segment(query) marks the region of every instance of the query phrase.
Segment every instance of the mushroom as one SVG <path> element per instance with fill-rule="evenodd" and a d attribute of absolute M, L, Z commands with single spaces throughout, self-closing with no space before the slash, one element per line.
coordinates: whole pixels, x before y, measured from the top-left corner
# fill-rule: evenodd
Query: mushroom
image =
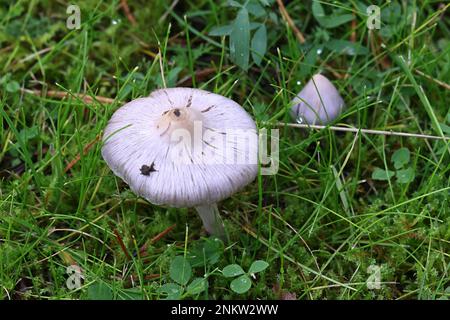
<path fill-rule="evenodd" d="M 317 124 L 317 123 L 326 124 L 332 121 L 339 116 L 344 106 L 344 101 L 335 87 L 326 77 L 320 74 L 316 74 L 312 78 L 293 100 L 292 102 L 291 115 L 298 123 Z"/>
<path fill-rule="evenodd" d="M 104 131 L 102 151 L 102 156 L 115 175 L 119 177 L 128 184 L 133 192 L 154 204 L 175 207 L 195 207 L 208 233 L 224 238 L 225 231 L 216 203 L 228 197 L 254 180 L 258 172 L 257 159 L 258 147 L 256 125 L 247 112 L 237 103 L 225 97 L 202 90 L 187 88 L 169 88 L 153 91 L 149 97 L 136 99 L 124 105 L 113 114 Z"/>

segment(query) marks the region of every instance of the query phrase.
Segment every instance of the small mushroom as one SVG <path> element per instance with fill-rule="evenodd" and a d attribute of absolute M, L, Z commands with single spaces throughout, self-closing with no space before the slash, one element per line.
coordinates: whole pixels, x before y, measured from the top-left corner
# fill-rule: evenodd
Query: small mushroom
<path fill-rule="evenodd" d="M 136 99 L 124 105 L 113 114 L 104 131 L 102 151 L 103 158 L 114 173 L 128 184 L 133 192 L 154 204 L 175 207 L 195 207 L 201 218 L 208 233 L 224 238 L 225 232 L 216 203 L 228 197 L 255 179 L 258 170 L 257 161 L 258 146 L 255 122 L 243 108 L 235 102 L 225 97 L 202 90 L 187 88 L 170 88 L 153 91 L 149 97 Z"/>
<path fill-rule="evenodd" d="M 312 78 L 293 100 L 292 102 L 291 115 L 298 123 L 317 124 L 326 124 L 332 121 L 339 116 L 344 106 L 344 101 L 335 87 L 326 77 L 320 74 L 316 74 Z"/>

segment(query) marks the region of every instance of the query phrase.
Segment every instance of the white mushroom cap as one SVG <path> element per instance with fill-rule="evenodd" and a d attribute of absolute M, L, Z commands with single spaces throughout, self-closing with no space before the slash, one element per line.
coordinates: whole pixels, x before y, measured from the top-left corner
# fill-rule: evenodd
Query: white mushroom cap
<path fill-rule="evenodd" d="M 102 156 L 114 173 L 127 183 L 136 194 L 155 204 L 177 207 L 191 207 L 207 204 L 212 204 L 226 198 L 256 178 L 258 169 L 257 164 L 258 143 L 255 123 L 242 107 L 228 98 L 202 90 L 187 88 L 169 88 L 153 91 L 149 97 L 136 99 L 119 108 L 113 115 L 104 131 L 103 139 Z"/>
<path fill-rule="evenodd" d="M 326 124 L 332 121 L 339 116 L 344 106 L 344 101 L 335 87 L 326 77 L 320 74 L 316 74 L 312 78 L 293 100 L 292 102 L 291 115 L 296 121 L 300 123 L 304 122 L 308 124 Z"/>

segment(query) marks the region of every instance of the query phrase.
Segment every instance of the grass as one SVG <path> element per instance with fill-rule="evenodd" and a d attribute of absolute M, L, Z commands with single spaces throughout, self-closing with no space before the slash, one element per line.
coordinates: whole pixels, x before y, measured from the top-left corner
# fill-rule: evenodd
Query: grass
<path fill-rule="evenodd" d="M 289 127 L 280 127 L 280 166 L 277 175 L 259 176 L 250 186 L 219 204 L 231 241 L 226 246 L 206 235 L 194 210 L 158 207 L 136 197 L 108 168 L 100 155 L 101 143 L 95 143 L 113 112 L 126 101 L 148 95 L 152 90 L 165 86 L 191 86 L 209 90 L 234 99 L 252 115 L 260 128 L 264 123 L 289 122 L 289 102 L 314 73 L 321 72 L 332 80 L 348 105 L 334 125 L 345 124 L 361 128 L 449 136 L 450 31 L 443 14 L 450 6 L 434 1 L 404 1 L 382 5 L 381 29 L 368 32 L 363 1 L 321 2 L 326 15 L 353 14 L 352 20 L 330 28 L 316 18 L 310 2 L 292 1 L 284 5 L 306 42 L 284 22 L 277 1 L 271 1 L 260 18 L 250 14 L 250 19 L 267 26 L 267 50 L 259 65 L 250 57 L 246 71 L 230 59 L 229 36 L 211 36 L 210 30 L 233 22 L 239 9 L 207 0 L 178 2 L 172 11 L 168 1 L 128 1 L 135 25 L 126 16 L 118 0 L 81 3 L 81 29 L 69 30 L 66 25 L 68 3 L 61 1 L 20 1 L 0 3 L 0 297 L 4 299 L 79 299 L 102 298 L 160 299 L 168 296 L 161 288 L 172 282 L 170 271 L 177 256 L 185 256 L 192 268 L 192 278 L 206 278 L 207 288 L 198 293 L 185 290 L 178 298 L 211 299 L 278 299 L 294 296 L 298 299 L 448 299 L 450 292 L 450 153 L 448 141 L 323 130 L 307 130 Z M 230 289 L 231 280 L 220 272 L 229 264 L 239 264 L 245 271 L 256 260 L 268 261 L 269 267 L 252 278 L 252 287 L 241 295 Z M 394 167 L 393 155 L 401 148 L 406 148 L 411 156 L 402 169 Z M 70 289 L 66 282 L 78 273 L 67 274 L 67 266 L 80 266 L 84 280 Z M 379 277 L 380 289 L 370 289 L 367 282 Z M 398 172 L 407 169 L 410 175 L 402 182 Z M 373 174 L 378 169 L 387 174 L 384 179 Z M 66 98 L 53 94 L 49 91 L 67 92 Z M 39 90 L 43 94 L 30 94 L 28 90 Z"/>

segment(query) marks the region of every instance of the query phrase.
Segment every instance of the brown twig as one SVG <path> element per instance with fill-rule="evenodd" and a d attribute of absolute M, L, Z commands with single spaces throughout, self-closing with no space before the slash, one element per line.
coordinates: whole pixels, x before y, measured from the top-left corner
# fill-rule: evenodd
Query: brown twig
<path fill-rule="evenodd" d="M 163 237 L 169 233 L 169 232 L 175 228 L 176 224 L 173 224 L 157 235 L 151 239 L 147 242 L 140 248 L 139 253 L 141 256 L 145 256 L 146 255 L 146 251 L 148 247 L 148 245 L 152 244 L 158 241 Z"/>
<path fill-rule="evenodd" d="M 155 53 L 150 50 L 146 49 L 142 49 L 144 48 L 140 49 L 140 51 L 154 59 L 158 57 L 158 54 Z"/>
<path fill-rule="evenodd" d="M 356 18 L 354 12 L 353 14 L 354 18 L 351 22 L 351 30 L 350 41 L 354 43 L 356 42 L 356 37 L 357 23 Z"/>
<path fill-rule="evenodd" d="M 152 280 L 160 277 L 162 275 L 158 274 L 149 274 L 144 276 L 144 280 Z M 134 280 L 138 278 L 137 275 L 131 275 L 130 277 L 133 282 Z"/>
<path fill-rule="evenodd" d="M 295 26 L 295 24 L 288 13 L 282 1 L 283 0 L 277 0 L 278 5 L 280 12 L 284 19 L 286 21 L 293 31 L 295 35 L 301 44 L 305 43 L 305 39 L 303 35 L 299 29 Z"/>
<path fill-rule="evenodd" d="M 382 41 L 381 37 L 375 32 L 373 30 L 369 30 L 369 35 L 372 35 L 370 39 L 370 46 L 373 52 L 374 57 L 379 57 L 379 59 L 376 59 L 376 63 L 384 70 L 388 69 L 391 67 L 391 63 L 387 55 L 385 54 L 379 54 L 379 49 L 381 45 Z"/>
<path fill-rule="evenodd" d="M 128 260 L 131 260 L 131 257 L 127 250 L 125 245 L 120 235 L 117 230 L 118 229 L 114 229 L 114 233 L 119 244 L 122 250 L 126 256 Z"/>
<path fill-rule="evenodd" d="M 333 74 L 334 77 L 338 79 L 346 79 L 348 77 L 348 73 L 344 74 L 344 75 L 336 71 L 333 66 L 329 65 L 331 64 L 324 63 L 325 68 L 332 74 Z M 321 59 L 319 59 L 319 61 L 324 61 Z"/>
<path fill-rule="evenodd" d="M 446 83 L 432 77 L 428 75 L 417 69 L 413 70 L 418 74 L 432 81 L 448 90 L 450 90 L 450 85 Z"/>
<path fill-rule="evenodd" d="M 288 24 L 293 31 L 296 37 L 301 44 L 305 44 L 305 38 L 303 34 L 301 32 L 295 25 L 295 24 L 287 11 L 287 10 L 282 1 L 283 0 L 275 0 L 277 1 L 280 12 L 284 19 Z M 341 79 L 346 78 L 346 75 L 342 75 L 334 70 L 333 68 L 326 64 L 325 65 L 335 77 Z"/>
<path fill-rule="evenodd" d="M 65 98 L 69 96 L 74 96 L 82 100 L 86 103 L 90 104 L 96 101 L 107 104 L 112 104 L 116 100 L 109 98 L 100 96 L 96 96 L 92 97 L 85 94 L 73 94 L 68 92 L 52 90 L 50 90 L 45 92 L 45 96 L 55 98 L 61 98 L 61 99 Z M 37 96 L 42 96 L 44 91 L 38 90 L 22 89 L 22 92 L 30 94 Z"/>
<path fill-rule="evenodd" d="M 175 7 L 178 4 L 179 0 L 174 0 L 167 10 L 166 11 L 158 20 L 158 24 L 161 24 L 167 17 L 170 13 Z"/>
<path fill-rule="evenodd" d="M 17 64 L 20 64 L 28 61 L 34 59 L 34 58 L 46 53 L 52 50 L 55 47 L 49 47 L 33 53 L 18 61 Z"/>
<path fill-rule="evenodd" d="M 390 131 L 379 130 L 369 129 L 363 129 L 352 127 L 331 126 L 317 125 L 308 124 L 286 123 L 279 122 L 274 124 L 264 122 L 263 124 L 275 126 L 280 127 L 290 127 L 308 129 L 329 129 L 335 131 L 349 132 L 370 134 L 390 136 L 398 136 L 427 139 L 440 140 L 449 141 L 450 137 L 445 137 L 429 135 L 421 134 L 410 133 Z"/>
<path fill-rule="evenodd" d="M 93 140 L 86 145 L 83 149 L 83 155 L 86 155 L 88 151 L 92 148 L 92 146 L 100 140 L 101 135 L 97 135 L 94 140 Z M 81 158 L 81 154 L 79 153 L 73 160 L 69 162 L 69 164 L 65 167 L 64 172 L 65 173 L 67 173 Z"/>
<path fill-rule="evenodd" d="M 204 78 L 211 74 L 215 73 L 217 70 L 216 68 L 212 67 L 208 68 L 204 68 L 206 69 L 196 71 L 194 75 L 194 76 L 197 82 Z M 177 86 L 191 86 L 192 84 L 192 76 L 189 75 L 181 79 L 177 82 Z M 228 67 L 226 66 L 222 67 L 224 68 Z"/>
<path fill-rule="evenodd" d="M 173 224 L 163 231 L 151 239 L 150 243 L 152 244 L 158 241 L 172 230 L 176 227 L 176 224 Z"/>
<path fill-rule="evenodd" d="M 131 287 L 139 278 L 136 274 L 132 274 L 134 275 L 130 275 L 126 282 L 124 283 L 124 287 L 127 288 Z M 159 274 L 148 274 L 150 275 L 145 275 L 143 280 L 145 281 L 149 281 L 160 278 L 162 276 Z"/>
<path fill-rule="evenodd" d="M 132 25 L 134 26 L 138 23 L 137 22 L 135 18 L 131 12 L 131 11 L 128 5 L 127 0 L 121 0 L 120 6 L 123 10 L 125 14 L 125 15 Z"/>

